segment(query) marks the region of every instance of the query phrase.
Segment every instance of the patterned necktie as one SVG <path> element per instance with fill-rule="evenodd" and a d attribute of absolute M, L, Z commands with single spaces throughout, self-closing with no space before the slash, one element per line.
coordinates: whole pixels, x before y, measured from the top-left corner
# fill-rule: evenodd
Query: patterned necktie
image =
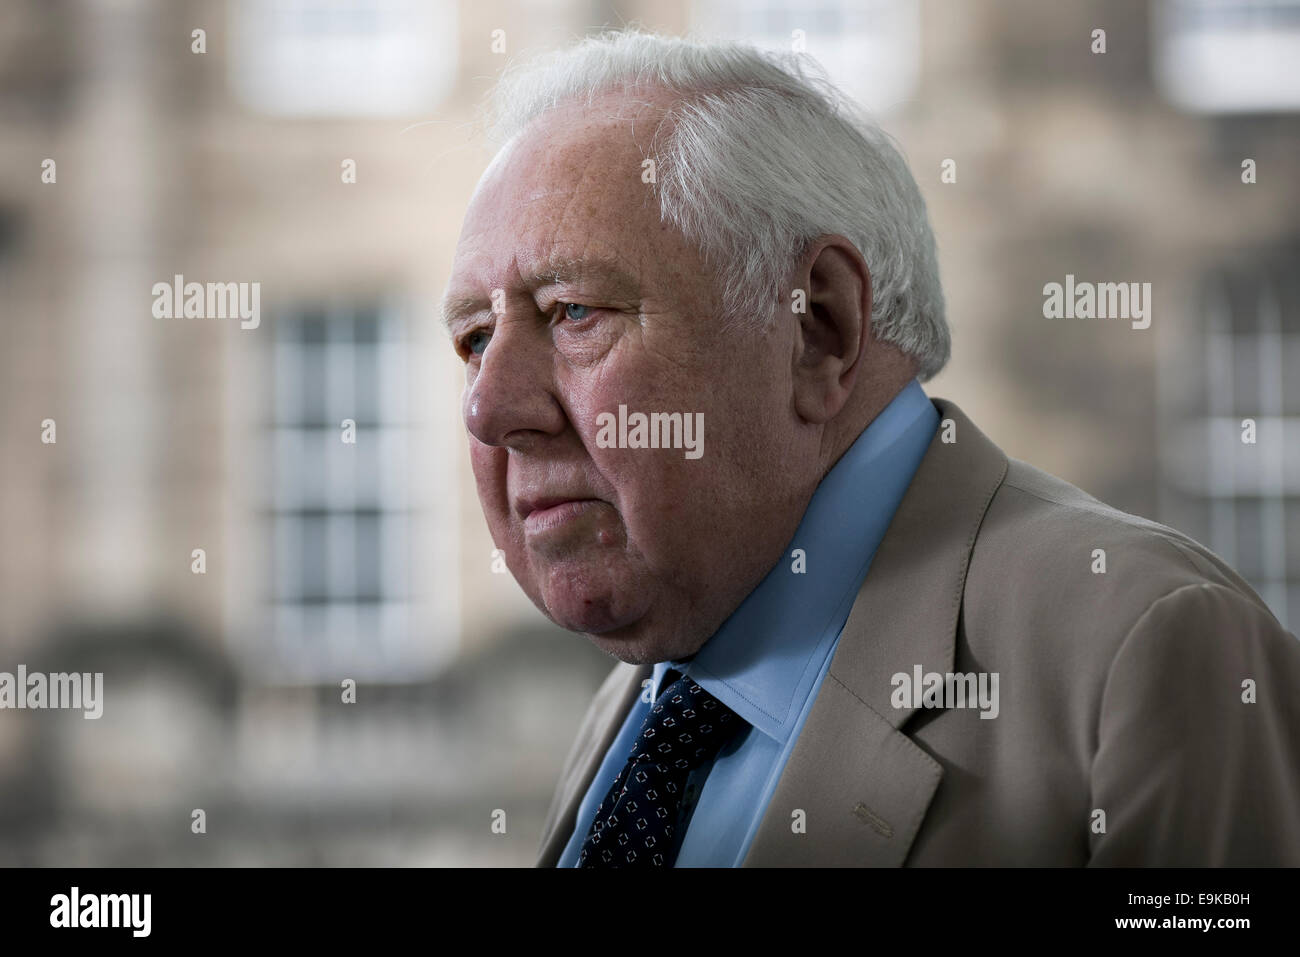
<path fill-rule="evenodd" d="M 664 675 L 667 686 L 651 707 L 625 765 L 600 804 L 577 861 L 578 868 L 670 867 L 675 859 L 674 838 L 685 782 L 692 771 L 714 756 L 726 739 L 744 724 L 733 712 L 691 679 L 671 669 Z"/>

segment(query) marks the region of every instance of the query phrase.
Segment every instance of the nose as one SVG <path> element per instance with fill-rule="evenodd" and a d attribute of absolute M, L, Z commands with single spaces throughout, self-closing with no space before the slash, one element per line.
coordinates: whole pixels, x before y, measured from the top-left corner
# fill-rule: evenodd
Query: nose
<path fill-rule="evenodd" d="M 528 322 L 499 321 L 471 379 L 467 383 L 463 399 L 463 415 L 468 431 L 483 444 L 520 449 L 563 430 L 567 418 L 554 393 L 554 363 L 549 337 Z"/>

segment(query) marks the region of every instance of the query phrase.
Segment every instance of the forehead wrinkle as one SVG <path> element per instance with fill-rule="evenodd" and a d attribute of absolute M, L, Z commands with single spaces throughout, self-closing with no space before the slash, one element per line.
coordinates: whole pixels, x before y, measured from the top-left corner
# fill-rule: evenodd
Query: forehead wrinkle
<path fill-rule="evenodd" d="M 530 162 L 525 180 L 512 188 L 507 184 L 512 164 L 505 159 L 521 162 L 536 154 L 531 139 L 555 142 L 543 125 L 517 135 L 497 156 L 480 186 L 476 212 L 487 213 L 481 201 L 499 204 L 495 225 L 479 236 L 480 242 L 494 238 L 508 242 L 517 249 L 506 275 L 498 276 L 492 288 L 509 288 L 516 283 L 531 291 L 541 286 L 604 280 L 629 297 L 639 297 L 653 276 L 643 275 L 638 266 L 652 265 L 657 258 L 653 251 L 637 247 L 633 258 L 610 244 L 615 235 L 606 236 L 604 241 L 592 235 L 593 225 L 602 232 L 632 216 L 649 217 L 648 226 L 660 226 L 652 191 L 639 202 L 627 203 L 628 192 L 611 172 L 625 166 L 639 184 L 640 164 L 647 151 L 629 122 L 652 103 L 634 100 L 613 116 L 595 117 L 576 133 L 564 136 L 561 148 L 541 151 L 545 160 L 536 166 Z M 461 313 L 490 307 L 488 297 L 472 295 L 444 297 L 443 324 L 452 324 Z M 517 231 L 507 221 L 548 202 L 554 205 L 552 215 L 532 216 L 525 213 Z M 610 247 L 590 255 L 584 254 L 592 246 Z M 535 255 L 520 251 L 519 239 Z M 651 140 L 660 123 L 650 123 Z M 621 127 L 622 135 L 608 135 Z M 572 254 L 581 245 L 582 254 Z"/>
<path fill-rule="evenodd" d="M 549 285 L 578 284 L 591 281 L 611 280 L 622 287 L 640 288 L 641 279 L 625 266 L 623 258 L 615 254 L 597 253 L 589 256 L 575 256 L 559 254 L 544 256 L 524 270 L 520 270 L 520 275 L 525 285 L 531 289 Z"/>
<path fill-rule="evenodd" d="M 627 224 L 629 212 L 614 184 L 609 181 L 608 167 L 599 163 L 588 163 L 581 171 L 574 186 L 570 189 L 551 191 L 564 194 L 562 207 L 558 209 L 547 231 L 548 237 L 541 245 L 542 253 L 523 275 L 526 281 L 556 285 L 604 280 L 639 291 L 648 278 L 622 248 L 624 239 L 617 231 L 609 233 L 611 223 Z M 640 249 L 638 239 L 633 241 L 633 249 Z"/>

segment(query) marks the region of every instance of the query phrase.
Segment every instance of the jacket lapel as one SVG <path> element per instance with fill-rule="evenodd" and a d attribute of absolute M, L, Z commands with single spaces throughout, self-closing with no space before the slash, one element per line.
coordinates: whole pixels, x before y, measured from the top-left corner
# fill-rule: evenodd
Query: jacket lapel
<path fill-rule="evenodd" d="M 845 626 L 826 679 L 817 696 L 746 857 L 743 866 L 899 866 L 904 863 L 944 771 L 938 762 L 899 729 L 917 709 L 892 707 L 893 674 L 953 670 L 956 634 L 966 573 L 975 538 L 989 504 L 1007 471 L 1007 457 L 950 401 L 933 399 L 942 422 L 876 553 Z"/>
<path fill-rule="evenodd" d="M 653 665 L 634 666 L 624 663 L 615 667 L 596 694 L 580 726 L 579 732 L 562 769 L 558 787 L 544 826 L 537 867 L 555 867 L 575 827 L 577 811 L 604 757 L 642 687 L 642 681 L 652 676 Z"/>

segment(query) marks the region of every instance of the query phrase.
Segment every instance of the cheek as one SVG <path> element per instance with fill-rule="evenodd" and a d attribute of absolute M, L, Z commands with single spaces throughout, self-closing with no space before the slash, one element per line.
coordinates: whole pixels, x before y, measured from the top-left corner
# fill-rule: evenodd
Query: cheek
<path fill-rule="evenodd" d="M 506 471 L 507 455 L 505 450 L 484 445 L 470 437 L 470 460 L 475 479 L 479 499 L 495 534 L 497 525 L 506 518 L 509 507 L 506 488 Z"/>
<path fill-rule="evenodd" d="M 583 410 L 573 409 L 584 447 L 606 486 L 612 490 L 631 548 L 652 560 L 665 559 L 679 547 L 672 543 L 679 538 L 693 536 L 699 528 L 700 513 L 709 511 L 709 494 L 720 460 L 709 445 L 708 423 L 717 419 L 701 405 L 701 397 L 691 388 L 672 389 L 663 375 L 629 375 L 619 387 L 587 393 Z M 614 446 L 603 447 L 596 441 L 601 431 L 596 419 L 603 413 L 611 413 L 614 422 L 613 435 L 618 440 L 619 405 L 625 405 L 630 429 L 633 413 L 705 413 L 704 455 L 697 459 L 686 459 L 686 448 L 633 448 Z"/>
<path fill-rule="evenodd" d="M 760 408 L 748 377 L 728 368 L 713 368 L 705 357 L 670 352 L 667 348 L 647 349 L 612 350 L 598 369 L 585 369 L 561 382 L 572 422 L 593 465 L 614 494 L 631 546 L 653 562 L 677 555 L 686 543 L 717 534 L 717 496 L 733 491 L 748 491 L 745 476 L 736 470 L 765 445 L 772 425 L 779 420 L 780 408 L 769 403 Z M 600 447 L 598 416 L 612 414 L 617 429 L 619 405 L 626 406 L 626 413 L 703 415 L 703 455 L 687 460 L 684 449 Z M 746 356 L 746 362 L 751 370 L 757 357 Z"/>

